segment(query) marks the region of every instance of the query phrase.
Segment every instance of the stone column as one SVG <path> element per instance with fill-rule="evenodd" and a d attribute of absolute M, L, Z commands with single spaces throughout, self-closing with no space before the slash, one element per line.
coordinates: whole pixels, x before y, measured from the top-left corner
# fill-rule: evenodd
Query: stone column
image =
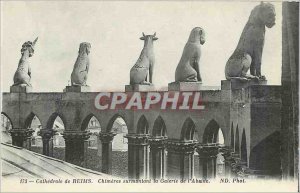
<path fill-rule="evenodd" d="M 112 141 L 114 137 L 117 134 L 113 133 L 99 133 L 99 139 L 101 140 L 102 148 L 102 172 L 108 174 L 112 174 Z"/>
<path fill-rule="evenodd" d="M 148 141 L 149 135 L 147 134 L 130 134 L 124 137 L 128 138 L 128 177 L 131 179 L 147 179 L 148 177 L 149 159 L 148 144 L 149 146 Z"/>
<path fill-rule="evenodd" d="M 68 130 L 63 133 L 63 136 L 65 140 L 65 159 L 66 161 L 79 166 L 84 167 L 86 166 L 86 160 L 88 147 L 88 143 L 89 133 L 86 131 L 84 131 Z"/>
<path fill-rule="evenodd" d="M 171 141 L 167 141 L 167 149 L 168 153 L 167 160 L 167 174 L 168 178 L 173 179 L 188 179 L 193 178 L 194 174 L 194 152 L 196 144 L 196 142 L 191 140 L 192 141 L 181 141 L 169 140 Z"/>
<path fill-rule="evenodd" d="M 233 159 L 232 155 L 232 151 L 230 147 L 222 147 L 220 150 L 222 154 L 223 158 L 224 156 L 225 168 L 225 176 L 228 177 L 232 177 L 232 164 L 234 160 Z"/>
<path fill-rule="evenodd" d="M 151 178 L 154 179 L 160 179 L 165 178 L 165 143 L 166 137 L 162 137 L 164 136 L 161 137 L 149 138 L 150 147 L 151 163 L 151 172 L 150 170 Z"/>
<path fill-rule="evenodd" d="M 240 159 L 241 161 L 239 154 L 234 152 L 231 152 L 231 157 L 232 157 L 231 161 L 232 159 L 231 166 L 231 173 L 232 177 L 238 177 L 239 165 Z"/>
<path fill-rule="evenodd" d="M 43 155 L 44 155 L 48 156 L 53 157 L 53 137 L 56 132 L 57 131 L 55 131 L 51 129 L 41 129 L 39 133 L 39 134 L 42 138 L 43 144 Z"/>
<path fill-rule="evenodd" d="M 34 131 L 33 129 L 17 129 L 15 128 L 10 131 L 9 131 L 12 137 L 12 145 L 19 146 L 17 147 L 22 147 L 30 150 L 31 148 L 31 138 Z"/>
<path fill-rule="evenodd" d="M 198 177 L 201 178 L 207 179 L 211 179 L 216 177 L 216 160 L 218 152 L 218 148 L 217 144 L 200 144 L 199 146 L 198 144 L 196 151 L 198 152 L 199 156 L 199 172 Z"/>

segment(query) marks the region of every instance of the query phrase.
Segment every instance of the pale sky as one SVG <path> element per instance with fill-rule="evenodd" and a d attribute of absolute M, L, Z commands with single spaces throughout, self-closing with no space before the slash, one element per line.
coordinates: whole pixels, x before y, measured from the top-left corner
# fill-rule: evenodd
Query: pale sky
<path fill-rule="evenodd" d="M 251 11 L 260 2 L 251 2 L 175 1 L 78 1 L 33 1 L 29 2 L 21 1 L 5 2 L 1 1 L 1 77 L 2 89 L 7 92 L 13 83 L 13 76 L 21 56 L 20 50 L 22 45 L 25 41 L 33 41 L 38 35 L 39 39 L 35 48 L 35 54 L 30 60 L 32 72 L 32 83 L 34 92 L 62 92 L 69 80 L 78 53 L 79 43 L 84 42 L 91 42 L 90 60 L 91 64 L 87 84 L 91 86 L 91 90 L 96 92 L 105 91 L 124 91 L 125 85 L 129 83 L 129 71 L 138 58 L 144 43 L 139 39 L 143 33 L 148 34 L 157 33 L 158 40 L 154 44 L 154 51 L 156 59 L 153 81 L 156 88 L 167 87 L 168 83 L 173 82 L 175 77 L 175 70 L 180 58 L 185 44 L 192 29 L 198 26 L 203 28 L 206 33 L 206 42 L 202 47 L 202 53 L 200 71 L 204 85 L 213 86 L 220 86 L 221 80 L 225 79 L 224 72 L 225 64 L 235 48 Z M 262 61 L 262 74 L 266 76 L 270 85 L 280 85 L 281 73 L 281 2 L 273 2 L 276 10 L 276 24 L 272 29 L 267 28 Z"/>

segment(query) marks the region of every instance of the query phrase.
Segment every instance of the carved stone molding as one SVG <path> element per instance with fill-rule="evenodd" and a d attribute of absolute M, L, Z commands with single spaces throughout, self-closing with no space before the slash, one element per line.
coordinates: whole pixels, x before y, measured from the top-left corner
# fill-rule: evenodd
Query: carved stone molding
<path fill-rule="evenodd" d="M 31 138 L 32 134 L 33 132 L 34 134 L 34 130 L 32 129 L 13 129 L 8 132 L 11 134 L 12 138 L 22 138 L 26 139 L 27 138 Z"/>
<path fill-rule="evenodd" d="M 39 135 L 44 139 L 48 140 L 52 138 L 55 134 L 57 131 L 50 129 L 42 129 L 39 131 Z"/>
<path fill-rule="evenodd" d="M 233 159 L 232 155 L 233 151 L 230 147 L 226 146 L 222 146 L 224 147 L 220 147 L 219 151 L 220 151 L 225 160 L 225 162 L 228 161 L 234 161 L 231 159 Z"/>
<path fill-rule="evenodd" d="M 129 134 L 124 137 L 128 139 L 128 145 L 144 146 L 149 145 L 149 140 L 148 142 L 149 136 L 148 134 Z"/>
<path fill-rule="evenodd" d="M 166 143 L 168 153 L 169 152 L 180 154 L 192 154 L 194 153 L 197 142 L 192 140 L 188 141 L 167 140 Z"/>
<path fill-rule="evenodd" d="M 198 152 L 200 159 L 201 157 L 206 158 L 210 158 L 217 157 L 217 155 L 219 152 L 219 144 L 215 143 L 211 143 L 213 144 L 198 144 L 196 150 Z"/>
<path fill-rule="evenodd" d="M 84 131 L 77 131 L 67 130 L 69 131 L 65 131 L 63 134 L 63 136 L 66 141 L 71 140 L 85 140 L 89 139 L 90 135 L 90 132 Z"/>
<path fill-rule="evenodd" d="M 108 143 L 112 142 L 113 139 L 116 134 L 117 133 L 111 133 L 113 132 L 108 133 L 104 133 L 100 132 L 98 136 L 102 143 Z"/>
<path fill-rule="evenodd" d="M 153 137 L 149 138 L 150 149 L 160 149 L 165 148 L 166 144 L 167 137 L 163 136 L 158 136 L 160 137 Z"/>

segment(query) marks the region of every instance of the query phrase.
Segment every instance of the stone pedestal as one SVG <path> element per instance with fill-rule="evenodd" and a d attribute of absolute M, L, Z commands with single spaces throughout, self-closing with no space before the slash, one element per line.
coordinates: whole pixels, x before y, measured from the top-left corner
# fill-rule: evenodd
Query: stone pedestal
<path fill-rule="evenodd" d="M 150 146 L 150 150 L 151 168 L 150 175 L 152 179 L 161 179 L 165 178 L 165 143 L 166 137 L 157 137 L 153 138 L 150 138 L 149 140 Z"/>
<path fill-rule="evenodd" d="M 41 129 L 39 134 L 42 138 L 43 144 L 43 155 L 44 155 L 48 156 L 53 157 L 53 137 L 56 132 L 57 131 L 55 131 L 51 129 Z"/>
<path fill-rule="evenodd" d="M 233 80 L 222 80 L 221 83 L 221 89 L 224 90 L 232 90 L 246 88 L 252 85 L 267 85 L 267 80 L 258 80 L 254 79 L 248 80 L 243 81 L 245 80 L 231 79 Z"/>
<path fill-rule="evenodd" d="M 66 89 L 65 87 L 64 92 L 90 92 L 91 90 L 89 86 L 81 86 L 77 85 L 74 85 L 70 86 L 66 86 Z"/>
<path fill-rule="evenodd" d="M 218 152 L 218 148 L 220 148 L 215 144 L 202 144 L 198 146 L 197 147 L 196 151 L 198 152 L 199 156 L 199 172 L 197 176 L 197 177 L 205 179 L 212 179 L 216 177 L 216 160 Z"/>
<path fill-rule="evenodd" d="M 28 93 L 32 92 L 32 87 L 30 86 L 16 85 L 15 86 L 11 86 L 10 88 L 10 92 L 13 93 Z"/>
<path fill-rule="evenodd" d="M 63 133 L 63 136 L 65 140 L 65 160 L 70 163 L 83 167 L 87 166 L 86 165 L 86 161 L 88 144 L 89 133 L 85 131 L 78 131 L 68 130 Z"/>
<path fill-rule="evenodd" d="M 148 144 L 149 146 L 148 141 L 149 135 L 144 134 L 140 135 L 136 134 L 130 134 L 126 136 L 125 136 L 128 140 L 128 175 L 129 179 L 147 179 L 148 177 L 149 159 Z"/>
<path fill-rule="evenodd" d="M 196 144 L 194 141 L 189 141 L 185 142 L 179 141 L 167 141 L 167 149 L 168 153 L 167 160 L 167 177 L 170 179 L 189 179 L 193 178 L 194 174 L 194 152 Z"/>
<path fill-rule="evenodd" d="M 29 150 L 31 149 L 31 138 L 34 131 L 33 129 L 17 129 L 15 128 L 10 131 L 10 132 L 12 139 L 12 145 L 25 148 Z"/>
<path fill-rule="evenodd" d="M 168 84 L 168 91 L 193 91 L 208 90 L 212 88 L 203 86 L 201 82 L 173 82 Z"/>
<path fill-rule="evenodd" d="M 140 92 L 155 91 L 155 88 L 153 84 L 148 85 L 146 84 L 135 84 L 133 85 L 125 85 L 125 92 Z"/>
<path fill-rule="evenodd" d="M 99 133 L 99 139 L 101 140 L 102 148 L 102 172 L 108 174 L 112 174 L 112 141 L 114 137 L 117 134 L 113 133 Z"/>

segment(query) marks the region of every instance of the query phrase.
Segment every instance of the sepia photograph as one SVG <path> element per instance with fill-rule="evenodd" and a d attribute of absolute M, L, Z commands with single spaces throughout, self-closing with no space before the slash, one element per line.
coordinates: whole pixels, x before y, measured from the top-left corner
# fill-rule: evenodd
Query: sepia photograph
<path fill-rule="evenodd" d="M 1 77 L 1 187 L 1 192 L 299 192 L 299 1 L 203 0 L 182 1 L 178 0 L 100 0 L 78 1 L 62 0 L 1 0 Z"/>

